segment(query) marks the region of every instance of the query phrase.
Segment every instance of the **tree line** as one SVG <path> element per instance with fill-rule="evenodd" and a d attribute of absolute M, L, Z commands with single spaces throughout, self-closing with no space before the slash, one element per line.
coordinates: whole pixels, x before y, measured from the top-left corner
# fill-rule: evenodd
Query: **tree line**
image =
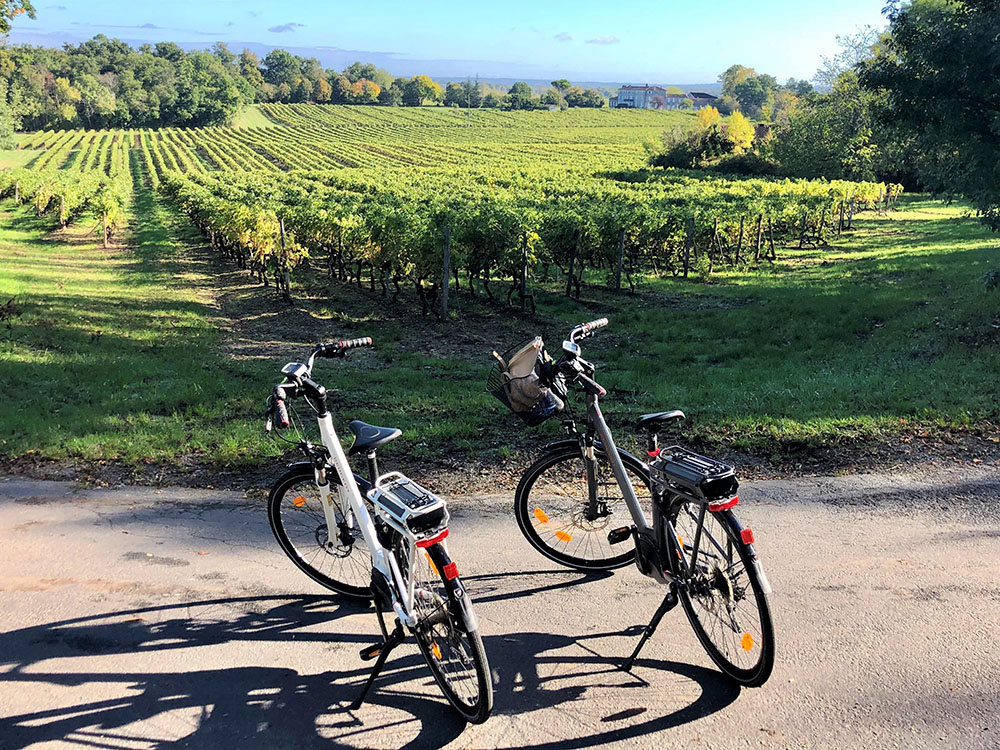
<path fill-rule="evenodd" d="M 174 43 L 145 44 L 136 49 L 122 41 L 99 35 L 88 41 L 58 49 L 23 45 L 0 49 L 0 143 L 9 142 L 12 131 L 82 127 L 93 129 L 181 126 L 186 127 L 228 124 L 243 106 L 257 102 L 355 104 L 401 106 L 436 104 L 458 107 L 528 109 L 554 105 L 562 107 L 601 107 L 606 99 L 594 89 L 583 90 L 561 78 L 538 97 L 524 81 L 499 90 L 472 80 L 448 83 L 445 88 L 428 76 L 397 77 L 374 65 L 355 62 L 341 71 L 324 68 L 317 59 L 297 56 L 283 49 L 274 49 L 262 59 L 249 49 L 236 54 L 219 42 L 209 51 L 186 51 Z"/>

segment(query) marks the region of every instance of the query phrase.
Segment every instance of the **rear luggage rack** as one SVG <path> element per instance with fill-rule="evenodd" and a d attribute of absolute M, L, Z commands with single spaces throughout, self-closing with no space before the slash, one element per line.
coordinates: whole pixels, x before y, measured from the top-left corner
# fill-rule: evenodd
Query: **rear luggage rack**
<path fill-rule="evenodd" d="M 660 490 L 679 494 L 694 500 L 712 503 L 736 495 L 739 484 L 733 467 L 721 462 L 692 452 L 677 446 L 662 449 L 656 460 L 650 463 L 651 475 Z"/>

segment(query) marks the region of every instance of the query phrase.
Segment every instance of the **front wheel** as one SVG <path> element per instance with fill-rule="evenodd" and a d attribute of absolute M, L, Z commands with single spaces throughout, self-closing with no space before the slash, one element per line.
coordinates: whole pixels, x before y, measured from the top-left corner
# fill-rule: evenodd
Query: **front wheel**
<path fill-rule="evenodd" d="M 293 467 L 272 486 L 268 501 L 268 512 L 271 528 L 281 548 L 297 567 L 318 583 L 340 594 L 360 599 L 371 599 L 371 554 L 352 513 L 345 517 L 338 506 L 334 512 L 336 527 L 330 530 L 324 510 L 321 494 L 316 484 L 314 471 L 311 465 L 298 465 Z M 338 485 L 332 483 L 330 491 L 336 493 Z"/>
<path fill-rule="evenodd" d="M 524 472 L 515 495 L 515 517 L 524 536 L 533 547 L 554 562 L 580 570 L 609 570 L 626 566 L 634 561 L 634 546 L 624 542 L 625 551 L 618 551 L 611 546 L 607 537 L 609 530 L 633 525 L 633 519 L 625 498 L 615 478 L 607 454 L 595 447 L 595 463 L 592 479 L 577 442 L 561 444 L 543 455 Z M 642 463 L 632 455 L 618 451 L 643 514 L 649 519 L 651 512 L 650 476 Z"/>
<path fill-rule="evenodd" d="M 439 543 L 425 549 L 415 548 L 416 559 L 412 562 L 415 624 L 413 631 L 420 650 L 441 690 L 452 705 L 469 723 L 484 723 L 492 711 L 493 697 L 491 676 L 481 637 L 476 626 L 463 616 L 464 607 L 471 613 L 471 601 L 443 544 Z M 407 544 L 404 540 L 397 549 L 397 559 L 403 572 L 409 568 Z"/>
<path fill-rule="evenodd" d="M 726 675 L 744 686 L 757 687 L 765 683 L 773 670 L 775 641 L 769 603 L 759 571 L 741 537 L 741 528 L 732 511 L 710 512 L 705 505 L 674 497 L 662 519 L 663 545 L 673 573 L 679 578 L 678 595 L 692 627 L 709 656 Z"/>

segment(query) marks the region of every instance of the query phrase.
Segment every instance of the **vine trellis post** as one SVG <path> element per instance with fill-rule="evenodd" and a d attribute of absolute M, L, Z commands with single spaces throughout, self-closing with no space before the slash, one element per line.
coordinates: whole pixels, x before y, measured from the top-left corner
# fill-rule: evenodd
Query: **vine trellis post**
<path fill-rule="evenodd" d="M 683 274 L 684 278 L 688 278 L 689 273 L 691 253 L 694 245 L 695 225 L 695 217 L 692 215 L 687 218 L 687 222 L 683 264 Z"/>
<path fill-rule="evenodd" d="M 450 281 L 451 231 L 451 227 L 444 227 L 443 273 L 442 294 L 441 298 L 442 302 L 442 313 L 443 317 L 447 317 L 448 311 L 448 301 Z"/>
<path fill-rule="evenodd" d="M 615 281 L 615 287 L 617 291 L 621 291 L 621 280 L 623 265 L 624 246 L 625 236 L 625 229 L 622 227 L 619 231 L 618 240 L 618 246 L 617 261 Z"/>
<path fill-rule="evenodd" d="M 527 295 L 528 257 L 528 250 L 527 233 L 522 231 L 521 238 L 521 246 L 522 252 L 521 256 L 520 289 L 520 304 L 522 313 L 526 309 Z"/>

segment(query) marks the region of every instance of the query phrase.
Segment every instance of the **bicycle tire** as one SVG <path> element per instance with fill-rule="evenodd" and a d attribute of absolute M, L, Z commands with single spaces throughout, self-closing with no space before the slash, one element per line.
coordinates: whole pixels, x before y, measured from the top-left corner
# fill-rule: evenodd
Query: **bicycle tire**
<path fill-rule="evenodd" d="M 687 616 L 699 640 L 711 659 L 729 677 L 745 687 L 757 687 L 765 683 L 773 670 L 775 641 L 770 605 L 756 568 L 752 563 L 740 535 L 742 528 L 731 510 L 718 512 L 706 512 L 701 540 L 698 545 L 700 561 L 695 566 L 703 569 L 693 593 L 684 586 L 678 586 L 678 595 Z M 679 554 L 694 553 L 691 520 L 702 508 L 699 504 L 674 496 L 662 521 L 661 538 L 674 574 L 680 576 L 683 569 Z M 684 552 L 679 553 L 673 536 L 666 531 L 668 521 L 674 524 Z M 725 534 L 725 551 L 713 546 L 714 534 Z M 746 608 L 734 615 L 734 610 L 752 599 L 756 617 Z M 713 611 L 723 604 L 729 623 Z M 687 518 L 687 534 L 678 519 L 683 512 Z M 756 648 L 757 654 L 753 662 L 746 659 Z M 740 577 L 745 574 L 747 583 L 741 584 Z M 738 664 L 732 655 L 745 660 Z M 685 536 L 691 540 L 691 544 L 685 544 Z M 748 588 L 753 598 L 745 596 Z"/>
<path fill-rule="evenodd" d="M 574 442 L 557 445 L 544 454 L 524 472 L 516 490 L 514 504 L 515 517 L 522 534 L 532 546 L 547 558 L 559 564 L 579 570 L 611 570 L 625 567 L 635 561 L 634 546 L 620 554 L 603 554 L 613 550 L 607 540 L 607 532 L 616 527 L 633 525 L 632 517 L 622 497 L 608 498 L 615 506 L 610 515 L 593 523 L 587 522 L 592 528 L 576 524 L 575 531 L 565 532 L 571 521 L 556 517 L 556 524 L 549 528 L 554 514 L 550 512 L 552 499 L 537 496 L 545 489 L 538 487 L 539 480 L 548 472 L 562 464 L 553 474 L 552 485 L 562 482 L 563 477 L 576 476 L 585 470 L 578 444 Z M 644 492 L 637 491 L 644 514 L 649 518 L 651 511 L 651 481 L 648 472 L 637 458 L 619 449 L 619 454 L 636 487 L 635 479 L 641 480 Z M 611 487 L 610 491 L 621 493 L 611 471 L 605 451 L 595 448 L 599 471 L 605 476 L 605 485 Z M 583 533 L 587 534 L 586 550 L 595 549 L 600 555 L 584 557 L 569 553 L 570 543 Z M 582 508 L 586 501 L 586 478 L 575 489 L 559 491 L 573 496 L 571 502 Z M 568 534 L 569 540 L 557 536 L 561 531 Z M 582 542 L 573 547 L 574 552 L 582 547 Z M 567 462 L 579 462 L 579 466 L 572 466 Z M 561 543 L 557 546 L 548 540 L 554 540 Z M 540 528 L 544 529 L 545 536 L 538 532 Z"/>
<path fill-rule="evenodd" d="M 485 722 L 493 708 L 492 679 L 479 629 L 465 630 L 459 619 L 460 604 L 456 598 L 456 588 L 467 599 L 466 606 L 472 607 L 455 569 L 452 578 L 446 577 L 451 561 L 443 542 L 424 549 L 417 549 L 418 557 L 414 565 L 414 611 L 418 621 L 412 630 L 420 650 L 438 685 L 448 700 L 467 722 L 477 724 Z M 401 572 L 409 570 L 405 540 L 396 545 L 394 551 Z"/>
<path fill-rule="evenodd" d="M 272 485 L 268 500 L 268 516 L 272 531 L 281 548 L 294 564 L 315 582 L 342 595 L 363 600 L 371 600 L 371 557 L 368 547 L 356 526 L 351 535 L 353 541 L 348 544 L 331 541 L 312 465 L 297 465 L 290 469 Z M 346 561 L 350 566 L 334 563 L 335 560 Z M 297 545 L 295 540 L 304 540 Z M 336 491 L 336 485 L 330 489 Z"/>

